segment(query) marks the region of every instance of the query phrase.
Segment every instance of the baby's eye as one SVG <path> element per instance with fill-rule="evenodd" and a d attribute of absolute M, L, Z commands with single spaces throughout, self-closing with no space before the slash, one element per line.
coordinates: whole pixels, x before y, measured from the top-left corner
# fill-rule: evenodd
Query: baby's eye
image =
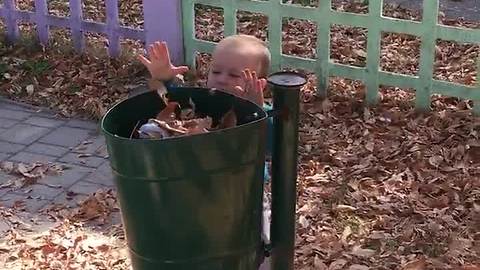
<path fill-rule="evenodd" d="M 230 73 L 229 76 L 235 78 L 240 78 L 241 77 L 240 74 L 232 73 Z"/>
<path fill-rule="evenodd" d="M 220 74 L 220 71 L 213 70 L 212 73 L 213 74 Z"/>

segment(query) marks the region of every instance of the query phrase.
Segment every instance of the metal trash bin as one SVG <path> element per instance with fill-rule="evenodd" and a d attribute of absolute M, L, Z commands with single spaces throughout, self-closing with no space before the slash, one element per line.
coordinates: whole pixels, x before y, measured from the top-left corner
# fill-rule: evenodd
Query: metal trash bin
<path fill-rule="evenodd" d="M 106 141 L 111 165 L 115 179 L 125 232 L 134 270 L 167 269 L 197 269 L 214 270 L 257 269 L 263 259 L 264 249 L 261 239 L 261 219 L 267 124 L 267 113 L 260 107 L 252 103 L 222 92 L 200 88 L 179 88 L 170 93 L 170 99 L 182 104 L 192 99 L 198 111 L 217 121 L 231 108 L 236 112 L 238 126 L 201 134 L 156 140 L 130 139 L 131 132 L 141 119 L 146 120 L 155 116 L 164 104 L 155 92 L 148 92 L 122 101 L 109 110 L 100 122 Z M 275 241 L 282 242 L 273 234 L 272 244 L 275 249 Z M 277 189 L 282 190 L 279 179 Z M 298 103 L 295 111 L 298 118 Z M 291 140 L 298 137 L 286 136 Z M 273 172 L 275 186 L 275 177 L 278 173 Z M 274 151 L 274 156 L 282 153 Z M 296 157 L 296 140 L 294 152 Z M 276 229 L 273 223 L 272 232 Z"/>

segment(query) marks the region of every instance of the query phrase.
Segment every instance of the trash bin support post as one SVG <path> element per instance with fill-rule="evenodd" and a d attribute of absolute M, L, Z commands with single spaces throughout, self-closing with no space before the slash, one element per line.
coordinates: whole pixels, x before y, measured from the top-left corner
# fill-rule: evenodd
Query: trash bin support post
<path fill-rule="evenodd" d="M 298 136 L 299 110 L 299 100 L 301 87 L 306 83 L 306 79 L 302 76 L 296 73 L 290 72 L 279 72 L 271 75 L 268 79 L 273 95 L 273 111 L 279 112 L 273 121 L 273 141 L 272 164 L 272 222 L 271 226 L 272 262 L 271 269 L 276 270 L 292 270 L 294 262 L 295 234 L 295 223 L 297 164 Z"/>

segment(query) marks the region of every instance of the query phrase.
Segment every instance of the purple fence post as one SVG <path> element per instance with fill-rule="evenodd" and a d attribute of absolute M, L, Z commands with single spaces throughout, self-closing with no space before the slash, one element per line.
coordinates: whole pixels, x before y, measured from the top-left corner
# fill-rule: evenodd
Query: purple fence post
<path fill-rule="evenodd" d="M 19 31 L 17 21 L 14 14 L 15 9 L 15 5 L 14 0 L 5 0 L 4 5 L 4 11 L 6 12 L 5 17 L 7 32 L 7 41 L 11 43 L 15 42 L 18 39 L 19 35 Z"/>
<path fill-rule="evenodd" d="M 40 43 L 47 46 L 49 34 L 49 25 L 47 24 L 46 17 L 48 14 L 48 9 L 47 5 L 46 0 L 35 0 L 35 18 L 37 26 L 37 31 Z"/>
<path fill-rule="evenodd" d="M 70 12 L 70 27 L 72 35 L 72 37 L 75 49 L 79 52 L 83 52 L 85 45 L 84 36 L 81 28 L 82 24 L 82 13 L 81 0 L 69 0 Z"/>
<path fill-rule="evenodd" d="M 117 57 L 120 51 L 119 36 L 118 32 L 119 30 L 119 19 L 118 4 L 118 0 L 106 0 L 106 32 L 108 36 L 108 49 L 110 57 Z"/>
<path fill-rule="evenodd" d="M 144 23 L 145 39 L 145 45 L 147 46 L 156 41 L 166 41 L 168 45 L 172 61 L 174 64 L 179 65 L 184 62 L 184 56 L 182 20 L 181 0 L 143 0 Z"/>

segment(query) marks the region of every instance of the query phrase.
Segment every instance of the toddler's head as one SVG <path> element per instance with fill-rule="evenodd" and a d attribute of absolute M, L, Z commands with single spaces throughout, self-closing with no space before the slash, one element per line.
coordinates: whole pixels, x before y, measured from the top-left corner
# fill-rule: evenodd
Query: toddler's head
<path fill-rule="evenodd" d="M 242 77 L 242 73 L 246 68 L 256 72 L 259 78 L 265 78 L 268 74 L 270 63 L 270 53 L 264 42 L 254 36 L 244 35 L 232 35 L 219 42 L 213 53 L 212 63 L 208 74 L 207 87 L 229 90 L 233 90 L 237 86 L 244 87 Z"/>

